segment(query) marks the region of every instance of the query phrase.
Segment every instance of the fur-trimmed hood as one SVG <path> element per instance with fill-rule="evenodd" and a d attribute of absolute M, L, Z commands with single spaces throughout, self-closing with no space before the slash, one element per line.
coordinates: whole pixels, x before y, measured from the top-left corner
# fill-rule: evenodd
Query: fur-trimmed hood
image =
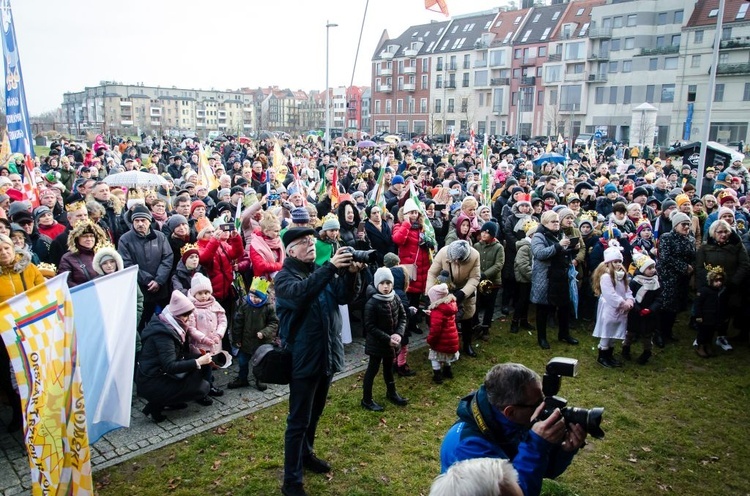
<path fill-rule="evenodd" d="M 94 246 L 110 242 L 105 232 L 96 224 L 90 221 L 79 221 L 71 230 L 68 235 L 67 244 L 69 251 L 74 254 L 78 253 L 79 249 L 76 243 L 76 239 L 85 233 L 93 233 L 95 236 L 95 242 Z"/>
<path fill-rule="evenodd" d="M 0 266 L 0 274 L 8 273 L 9 267 L 13 274 L 14 273 L 20 273 L 24 271 L 31 263 L 31 254 L 27 250 L 15 248 L 16 256 L 11 266 Z"/>
<path fill-rule="evenodd" d="M 106 256 L 112 257 L 115 260 L 118 272 L 122 270 L 124 265 L 123 260 L 119 253 L 111 246 L 105 246 L 96 250 L 94 256 L 92 264 L 95 271 L 101 275 L 105 275 L 101 267 L 102 259 Z"/>
<path fill-rule="evenodd" d="M 431 310 L 444 303 L 449 303 L 456 300 L 455 296 L 451 294 L 448 295 L 434 302 L 429 305 L 428 309 Z"/>

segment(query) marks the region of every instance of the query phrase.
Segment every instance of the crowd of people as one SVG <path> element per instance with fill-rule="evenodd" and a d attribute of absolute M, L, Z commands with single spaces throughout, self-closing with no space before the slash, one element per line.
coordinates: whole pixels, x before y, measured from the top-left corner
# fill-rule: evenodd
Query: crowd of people
<path fill-rule="evenodd" d="M 369 358 L 361 405 L 368 410 L 383 410 L 373 397 L 373 383 L 382 366 L 388 401 L 403 407 L 409 402 L 397 393 L 394 376 L 411 377 L 421 367 L 409 362 L 409 337 L 426 332 L 433 382 L 452 379 L 458 357 L 477 357 L 474 339 L 490 340 L 492 333 L 534 331 L 538 347 L 550 349 L 547 327 L 556 327 L 559 343 L 578 345 L 571 331 L 577 322 L 590 322 L 599 341 L 597 362 L 608 369 L 624 365 L 615 355 L 615 342 L 624 341 L 618 356 L 630 361 L 632 345 L 643 347 L 636 361 L 645 365 L 652 357 L 652 344 L 661 348 L 677 339 L 673 331 L 678 313 L 689 311 L 696 353 L 705 359 L 714 355 L 714 343 L 724 351 L 748 341 L 750 293 L 740 291 L 750 276 L 748 218 L 745 201 L 750 175 L 741 161 L 709 167 L 700 179 L 692 166 L 657 157 L 623 154 L 609 144 L 600 150 L 574 149 L 559 163 L 542 161 L 543 147 L 508 148 L 501 140 L 489 139 L 485 156 L 478 141 L 437 145 L 421 142 L 367 146 L 354 139 L 336 139 L 328 152 L 320 140 L 305 137 L 255 140 L 229 137 L 211 143 L 151 137 L 138 142 L 97 137 L 90 147 L 63 140 L 53 143 L 48 156 L 37 157 L 32 179 L 39 194 L 40 207 L 25 201 L 22 160 L 15 159 L 0 168 L 0 302 L 57 273 L 68 272 L 68 285 L 74 286 L 130 266 L 138 265 L 137 391 L 148 403 L 143 413 L 161 422 L 165 410 L 184 408 L 189 400 L 205 405 L 224 393 L 213 381 L 209 358 L 223 349 L 239 357 L 239 373 L 228 388 L 250 387 L 249 362 L 259 345 L 282 342 L 295 350 L 285 457 L 287 494 L 302 494 L 302 467 L 324 472 L 331 467 L 312 452 L 315 429 L 333 374 L 341 368 L 345 344 L 361 329 Z M 104 178 L 135 170 L 160 177 L 160 187 L 110 187 Z M 509 320 L 509 328 L 491 327 L 496 309 Z M 11 384 L 2 383 L 17 413 L 19 406 Z M 4 352 L 2 377 L 8 377 L 8 358 Z M 730 341 L 730 320 L 739 333 Z M 251 384 L 262 391 L 266 386 L 255 379 Z"/>

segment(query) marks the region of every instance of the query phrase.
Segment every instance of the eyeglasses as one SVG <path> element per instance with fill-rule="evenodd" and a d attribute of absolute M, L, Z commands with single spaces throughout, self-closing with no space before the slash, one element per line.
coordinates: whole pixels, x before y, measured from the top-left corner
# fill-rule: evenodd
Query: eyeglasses
<path fill-rule="evenodd" d="M 536 404 L 514 404 L 513 406 L 524 408 L 531 408 L 535 409 L 539 407 L 544 401 L 543 397 L 542 399 L 541 397 Z"/>

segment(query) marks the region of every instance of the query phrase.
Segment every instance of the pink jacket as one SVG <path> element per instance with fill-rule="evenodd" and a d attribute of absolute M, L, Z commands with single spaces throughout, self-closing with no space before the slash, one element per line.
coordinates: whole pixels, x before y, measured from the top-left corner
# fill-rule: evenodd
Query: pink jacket
<path fill-rule="evenodd" d="M 206 302 L 198 302 L 190 295 L 190 300 L 195 305 L 195 310 L 188 320 L 188 334 L 190 349 L 191 353 L 200 354 L 204 352 L 215 354 L 222 350 L 221 342 L 227 328 L 227 320 L 225 311 L 221 305 L 217 302 L 213 296 Z"/>

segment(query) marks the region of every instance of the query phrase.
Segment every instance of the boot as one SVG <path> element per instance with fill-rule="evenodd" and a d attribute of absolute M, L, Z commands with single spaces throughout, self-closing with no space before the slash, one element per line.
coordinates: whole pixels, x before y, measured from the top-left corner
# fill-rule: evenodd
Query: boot
<path fill-rule="evenodd" d="M 621 354 L 623 358 L 624 359 L 629 361 L 632 359 L 631 354 L 631 346 L 629 345 L 623 345 L 622 348 Z"/>
<path fill-rule="evenodd" d="M 520 324 L 520 327 L 524 330 L 530 331 L 534 331 L 535 329 L 535 327 L 526 320 L 522 320 Z"/>
<path fill-rule="evenodd" d="M 162 408 L 151 403 L 149 403 L 142 409 L 142 413 L 147 416 L 151 416 L 152 420 L 156 423 L 159 423 L 165 420 L 166 418 L 162 413 Z"/>
<path fill-rule="evenodd" d="M 454 377 L 451 365 L 445 365 L 442 370 L 442 374 L 443 378 L 448 379 L 453 379 Z"/>
<path fill-rule="evenodd" d="M 387 383 L 387 389 L 386 398 L 393 403 L 398 406 L 406 406 L 408 403 L 408 399 L 401 397 L 396 390 L 395 382 Z"/>
<path fill-rule="evenodd" d="M 637 363 L 641 365 L 645 365 L 651 357 L 652 353 L 650 350 L 645 350 L 637 359 Z"/>
<path fill-rule="evenodd" d="M 227 387 L 229 389 L 235 389 L 249 386 L 249 383 L 247 379 L 242 379 L 238 377 L 237 378 L 228 384 Z"/>
<path fill-rule="evenodd" d="M 483 341 L 489 341 L 489 327 L 490 326 L 481 324 L 477 326 L 476 331 L 478 337 Z"/>
<path fill-rule="evenodd" d="M 397 366 L 396 369 L 396 373 L 401 377 L 408 377 L 415 376 L 416 372 L 412 371 L 409 367 L 407 363 L 402 366 Z"/>
<path fill-rule="evenodd" d="M 462 324 L 463 331 L 462 334 L 463 347 L 462 351 L 467 355 L 473 358 L 478 357 L 472 346 L 472 329 L 466 329 L 470 326 Z"/>
<path fill-rule="evenodd" d="M 702 344 L 699 344 L 696 349 L 696 352 L 699 357 L 704 358 L 710 358 L 710 354 L 706 351 L 706 346 Z"/>
<path fill-rule="evenodd" d="M 519 321 L 515 320 L 514 319 L 511 323 L 510 329 L 510 333 L 515 334 L 519 332 L 519 325 L 520 325 Z"/>
<path fill-rule="evenodd" d="M 599 349 L 598 352 L 598 357 L 597 362 L 601 365 L 606 368 L 611 368 L 615 367 L 609 362 L 607 355 L 608 350 Z"/>
<path fill-rule="evenodd" d="M 383 411 L 384 409 L 383 407 L 376 403 L 371 399 L 368 401 L 362 398 L 361 402 L 361 406 L 367 410 L 375 412 Z"/>
<path fill-rule="evenodd" d="M 609 361 L 613 367 L 622 367 L 623 363 L 614 358 L 613 353 L 614 355 L 614 347 L 610 347 L 607 351 L 607 357 Z"/>
<path fill-rule="evenodd" d="M 666 346 L 665 345 L 663 337 L 661 331 L 658 331 L 654 333 L 653 340 L 653 344 L 662 349 Z"/>
<path fill-rule="evenodd" d="M 440 369 L 436 369 L 438 370 L 433 370 L 433 377 L 432 379 L 434 383 L 438 384 L 442 384 L 443 382 L 443 377 L 442 373 Z"/>
<path fill-rule="evenodd" d="M 263 392 L 267 390 L 267 386 L 266 384 L 261 382 L 256 378 L 255 382 L 255 386 L 259 391 Z"/>
<path fill-rule="evenodd" d="M 547 340 L 546 334 L 546 330 L 544 331 L 539 331 L 538 334 L 538 343 L 541 349 L 550 349 L 550 346 Z"/>

